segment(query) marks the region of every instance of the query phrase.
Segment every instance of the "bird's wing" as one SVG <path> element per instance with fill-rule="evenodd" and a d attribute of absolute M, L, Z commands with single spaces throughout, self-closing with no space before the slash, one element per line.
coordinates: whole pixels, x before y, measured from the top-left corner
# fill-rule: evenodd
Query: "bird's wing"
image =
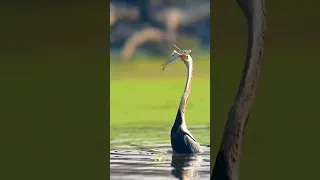
<path fill-rule="evenodd" d="M 196 143 L 197 141 L 196 140 L 192 135 L 189 130 L 185 127 L 181 127 L 181 129 L 184 133 L 184 135 L 187 135 L 191 137 L 189 138 L 192 138 Z"/>
<path fill-rule="evenodd" d="M 201 152 L 201 148 L 199 143 L 197 143 L 197 141 L 191 136 L 187 133 L 185 133 L 184 138 L 184 140 L 187 146 L 195 153 L 199 153 Z"/>

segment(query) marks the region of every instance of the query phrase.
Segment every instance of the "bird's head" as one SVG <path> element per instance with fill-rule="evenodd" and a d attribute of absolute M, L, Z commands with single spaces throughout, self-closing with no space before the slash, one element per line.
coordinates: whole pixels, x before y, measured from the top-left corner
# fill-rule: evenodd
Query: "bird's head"
<path fill-rule="evenodd" d="M 174 61 L 179 59 L 186 63 L 190 63 L 188 62 L 192 61 L 191 56 L 190 57 L 191 50 L 180 50 L 175 44 L 174 46 L 181 52 L 177 52 L 176 50 L 173 50 L 173 52 L 170 58 L 166 63 L 162 64 L 163 68 L 162 71 L 166 69 L 167 65 L 173 62 Z"/>

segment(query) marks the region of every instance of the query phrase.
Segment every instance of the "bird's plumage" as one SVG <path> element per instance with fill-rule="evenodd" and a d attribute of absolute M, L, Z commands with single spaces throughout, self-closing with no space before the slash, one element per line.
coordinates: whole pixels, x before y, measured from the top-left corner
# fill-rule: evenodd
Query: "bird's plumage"
<path fill-rule="evenodd" d="M 179 154 L 197 154 L 202 152 L 200 144 L 196 140 L 192 135 L 188 129 L 186 124 L 185 117 L 186 106 L 191 87 L 192 82 L 193 70 L 193 61 L 190 55 L 191 50 L 182 50 L 177 47 L 180 52 L 174 50 L 170 58 L 163 66 L 163 71 L 167 65 L 174 61 L 178 59 L 182 60 L 185 64 L 187 68 L 187 79 L 185 87 L 180 103 L 174 124 L 171 130 L 171 135 L 170 133 L 171 141 L 171 145 L 174 153 Z"/>
<path fill-rule="evenodd" d="M 180 110 L 178 110 L 177 116 L 174 124 L 171 130 L 171 145 L 174 152 L 178 154 L 196 154 L 201 153 L 201 149 L 200 145 L 192 135 L 189 131 L 186 126 L 181 123 L 183 121 L 182 119 Z"/>

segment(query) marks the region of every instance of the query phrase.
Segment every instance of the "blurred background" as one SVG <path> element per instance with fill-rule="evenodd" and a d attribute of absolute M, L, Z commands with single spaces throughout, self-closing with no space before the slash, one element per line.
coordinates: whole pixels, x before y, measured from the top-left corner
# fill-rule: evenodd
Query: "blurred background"
<path fill-rule="evenodd" d="M 115 0 L 111 2 L 110 15 L 110 113 L 111 179 L 156 179 L 175 179 L 181 176 L 180 170 L 171 171 L 171 158 L 170 131 L 174 121 L 186 80 L 186 66 L 180 61 L 170 64 L 165 72 L 160 65 L 167 61 L 175 47 L 171 44 L 175 44 L 181 49 L 192 49 L 191 55 L 194 61 L 194 72 L 193 85 L 187 107 L 187 123 L 191 132 L 206 150 L 197 173 L 191 171 L 181 173 L 187 177 L 197 175 L 201 179 L 209 179 L 210 165 L 210 150 L 209 146 L 210 138 L 210 52 L 210 1 L 206 0 L 195 1 L 181 0 L 143 0 L 135 1 Z M 166 154 L 168 160 L 164 166 L 158 166 L 153 161 L 153 155 L 160 152 Z"/>
<path fill-rule="evenodd" d="M 120 59 L 128 62 L 139 55 L 166 56 L 171 53 L 173 42 L 184 48 L 195 49 L 198 51 L 202 49 L 202 53 L 208 52 L 210 41 L 210 33 L 209 29 L 210 25 L 210 1 L 206 0 L 195 1 L 181 0 L 141 0 L 137 1 L 119 0 L 115 0 L 111 2 L 110 17 L 110 46 L 112 55 L 120 54 Z M 113 56 L 112 56 L 112 60 L 119 60 Z"/>
<path fill-rule="evenodd" d="M 243 153 L 240 168 L 240 179 L 253 180 L 266 180 L 270 179 L 279 180 L 290 180 L 319 179 L 318 166 L 320 148 L 319 143 L 319 112 L 318 103 L 320 99 L 320 88 L 319 83 L 320 71 L 319 50 L 320 34 L 320 24 L 318 20 L 320 16 L 318 8 L 320 5 L 319 1 L 310 1 L 306 3 L 285 0 L 281 1 L 266 1 L 267 17 L 267 28 L 265 40 L 265 48 L 263 66 L 256 102 L 246 130 Z M 211 40 L 211 88 L 211 132 L 211 162 L 215 161 L 215 156 L 219 146 L 228 112 L 236 94 L 244 63 L 247 41 L 245 20 L 236 2 L 232 1 L 212 1 L 211 16 Z"/>
<path fill-rule="evenodd" d="M 109 56 L 106 52 L 109 41 L 107 32 L 109 28 L 105 15 L 109 13 L 109 2 L 94 2 L 48 1 L 33 0 L 27 2 L 14 0 L 5 2 L 0 7 L 0 19 L 2 23 L 0 30 L 0 87 L 0 145 L 1 162 L 0 179 L 4 180 L 31 179 L 37 180 L 72 179 L 108 179 L 109 175 L 106 171 L 109 169 L 109 139 L 108 135 L 109 129 L 109 82 L 108 78 Z"/>

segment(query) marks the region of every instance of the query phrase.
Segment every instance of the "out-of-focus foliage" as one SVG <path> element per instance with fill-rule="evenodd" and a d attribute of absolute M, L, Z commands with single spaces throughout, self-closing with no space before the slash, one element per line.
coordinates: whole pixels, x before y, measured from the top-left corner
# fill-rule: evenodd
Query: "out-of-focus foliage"
<path fill-rule="evenodd" d="M 121 58 L 127 60 L 131 59 L 138 48 L 152 53 L 156 55 L 166 55 L 172 48 L 172 43 L 179 44 L 186 44 L 188 41 L 188 48 L 197 46 L 208 47 L 210 42 L 210 1 L 206 0 L 194 1 L 181 0 L 177 1 L 169 0 L 155 1 L 142 0 L 136 1 L 120 0 L 112 1 L 110 12 L 110 46 L 111 50 L 120 50 Z"/>

